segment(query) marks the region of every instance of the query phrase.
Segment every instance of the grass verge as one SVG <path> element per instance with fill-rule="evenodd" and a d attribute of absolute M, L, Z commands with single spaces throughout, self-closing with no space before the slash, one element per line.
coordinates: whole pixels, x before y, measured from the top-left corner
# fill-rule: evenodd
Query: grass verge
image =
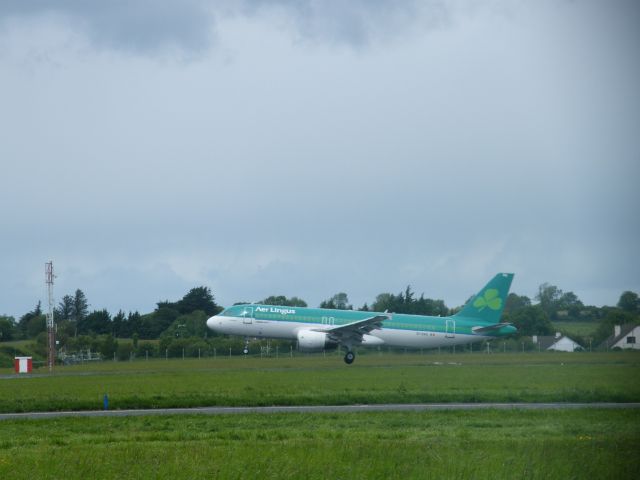
<path fill-rule="evenodd" d="M 83 366 L 58 368 L 55 374 L 18 378 L 9 374 L 0 379 L 0 412 L 101 409 L 104 394 L 109 395 L 111 409 L 210 406 L 316 405 L 323 404 L 445 402 L 640 402 L 640 354 L 612 353 L 548 354 L 375 355 L 361 356 L 353 366 L 345 366 L 339 358 L 318 356 L 274 359 L 249 358 L 121 362 L 108 362 Z"/>
<path fill-rule="evenodd" d="M 640 445 L 640 412 L 636 410 L 586 410 L 534 411 L 398 412 L 329 414 L 305 414 L 135 417 L 119 418 L 75 418 L 3 421 L 0 439 L 0 478 L 25 479 L 74 478 L 267 478 L 369 478 L 438 479 L 442 478 L 511 479 L 634 478 L 636 471 L 635 458 Z"/>

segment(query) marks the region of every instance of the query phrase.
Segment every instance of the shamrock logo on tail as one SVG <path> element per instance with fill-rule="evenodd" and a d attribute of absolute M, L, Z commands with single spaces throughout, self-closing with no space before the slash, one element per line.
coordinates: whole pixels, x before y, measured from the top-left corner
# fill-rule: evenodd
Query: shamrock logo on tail
<path fill-rule="evenodd" d="M 487 289 L 482 296 L 478 296 L 472 305 L 481 311 L 488 307 L 493 310 L 497 310 L 501 308 L 502 304 L 502 300 L 499 296 L 498 297 L 499 293 L 497 289 Z"/>

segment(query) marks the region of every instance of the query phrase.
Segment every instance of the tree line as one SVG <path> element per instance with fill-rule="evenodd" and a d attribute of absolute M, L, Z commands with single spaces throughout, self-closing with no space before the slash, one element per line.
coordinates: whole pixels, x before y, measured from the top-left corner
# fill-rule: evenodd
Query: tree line
<path fill-rule="evenodd" d="M 210 350 L 214 344 L 225 350 L 229 345 L 206 328 L 206 318 L 222 311 L 208 286 L 191 288 L 179 301 L 159 301 L 153 311 L 146 314 L 119 311 L 113 315 L 105 309 L 90 311 L 88 301 L 83 291 L 78 289 L 71 295 L 64 295 L 54 310 L 60 349 L 70 351 L 92 348 L 106 356 L 125 356 L 143 352 L 148 355 L 180 351 Z M 575 293 L 563 291 L 554 285 L 543 282 L 533 300 L 527 296 L 510 293 L 506 301 L 502 321 L 513 323 L 518 329 L 518 336 L 550 335 L 556 332 L 553 321 L 596 321 L 597 328 L 592 340 L 597 344 L 607 338 L 617 324 L 640 323 L 640 301 L 637 293 L 629 291 L 623 292 L 616 306 L 597 307 L 584 305 Z M 371 305 L 365 303 L 358 310 L 439 316 L 446 316 L 458 312 L 462 307 L 448 308 L 443 300 L 427 298 L 423 293 L 419 296 L 408 286 L 400 293 L 380 293 Z M 0 316 L 0 341 L 19 339 L 35 339 L 44 352 L 46 341 L 46 319 L 39 301 L 33 310 L 28 312 L 15 321 L 13 317 Z M 331 309 L 354 309 L 345 292 L 340 292 L 320 302 L 319 307 Z M 307 304 L 301 297 L 269 296 L 258 303 L 306 308 Z M 117 340 L 126 338 L 134 341 L 118 344 Z M 235 343 L 229 348 L 240 348 Z M 286 348 L 288 343 L 281 345 Z"/>
<path fill-rule="evenodd" d="M 637 293 L 628 290 L 622 293 L 616 307 L 606 306 L 600 307 L 585 305 L 573 291 L 564 291 L 555 285 L 544 283 L 539 286 L 538 291 L 533 300 L 525 295 L 519 295 L 513 292 L 508 295 L 501 321 L 515 324 L 518 329 L 517 337 L 537 335 L 551 335 L 558 331 L 553 322 L 563 321 L 570 322 L 593 322 L 596 328 L 591 340 L 595 344 L 599 344 L 612 334 L 615 325 L 622 325 L 632 323 L 640 323 L 640 301 Z M 418 298 L 410 285 L 397 294 L 381 293 L 370 306 L 366 303 L 358 309 L 363 311 L 388 312 L 419 315 L 442 316 L 452 315 L 461 310 L 462 306 L 448 308 L 442 300 L 428 298 L 421 294 Z M 340 292 L 320 303 L 319 308 L 340 309 L 353 309 L 346 293 Z M 307 303 L 297 297 L 272 296 L 260 302 L 265 304 L 306 307 Z M 587 340 L 575 335 L 571 336 L 581 344 L 587 344 Z"/>

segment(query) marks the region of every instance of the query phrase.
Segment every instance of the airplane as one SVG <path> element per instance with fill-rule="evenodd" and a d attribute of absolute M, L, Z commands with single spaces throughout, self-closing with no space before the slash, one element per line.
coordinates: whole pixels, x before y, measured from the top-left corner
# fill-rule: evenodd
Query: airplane
<path fill-rule="evenodd" d="M 514 273 L 499 273 L 457 313 L 446 317 L 439 317 L 379 312 L 309 308 L 255 304 L 242 304 L 229 307 L 206 321 L 208 328 L 219 333 L 248 337 L 286 339 L 297 340 L 299 351 L 318 351 L 339 346 L 346 346 L 345 363 L 352 364 L 355 359 L 354 346 L 387 346 L 411 348 L 433 348 L 467 344 L 507 336 L 518 331 L 511 323 L 499 323 Z"/>

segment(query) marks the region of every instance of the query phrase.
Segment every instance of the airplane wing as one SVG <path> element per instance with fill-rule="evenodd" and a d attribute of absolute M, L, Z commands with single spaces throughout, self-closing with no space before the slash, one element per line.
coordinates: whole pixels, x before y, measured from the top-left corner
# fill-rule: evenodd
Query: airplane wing
<path fill-rule="evenodd" d="M 326 333 L 335 341 L 345 344 L 362 342 L 363 335 L 367 334 L 374 330 L 382 328 L 382 321 L 390 319 L 390 315 L 377 315 L 368 318 L 347 324 L 325 329 L 314 329 L 312 330 Z"/>
<path fill-rule="evenodd" d="M 482 326 L 472 327 L 472 329 L 473 333 L 480 334 L 493 331 L 494 330 L 498 330 L 503 327 L 512 325 L 512 323 L 496 323 L 498 324 L 494 324 L 487 326 Z"/>

